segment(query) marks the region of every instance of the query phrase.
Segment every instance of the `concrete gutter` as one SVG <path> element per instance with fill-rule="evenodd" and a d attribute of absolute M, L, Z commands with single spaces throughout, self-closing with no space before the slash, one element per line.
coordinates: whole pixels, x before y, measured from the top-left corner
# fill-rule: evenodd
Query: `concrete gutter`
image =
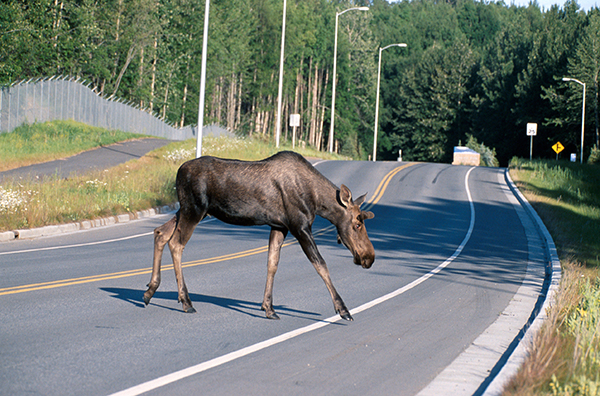
<path fill-rule="evenodd" d="M 21 229 L 4 232 L 0 232 L 0 242 L 6 242 L 18 239 L 32 239 L 42 237 L 52 236 L 76 232 L 82 230 L 86 230 L 99 227 L 108 226 L 120 223 L 126 223 L 136 219 L 146 218 L 166 213 L 172 212 L 179 209 L 179 203 L 153 208 L 146 210 L 138 211 L 134 213 L 128 213 L 91 220 L 87 220 L 59 225 L 51 225 L 37 228 L 25 229 Z"/>

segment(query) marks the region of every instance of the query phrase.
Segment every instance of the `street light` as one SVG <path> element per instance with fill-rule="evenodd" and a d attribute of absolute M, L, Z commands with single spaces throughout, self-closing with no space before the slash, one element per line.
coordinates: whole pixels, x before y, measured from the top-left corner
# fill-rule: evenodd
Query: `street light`
<path fill-rule="evenodd" d="M 283 73 L 284 59 L 285 38 L 286 16 L 286 0 L 284 0 L 283 5 L 282 37 L 281 39 L 280 62 L 279 78 L 278 95 L 278 106 L 276 122 L 276 147 L 279 148 L 280 141 L 281 127 L 282 98 Z"/>
<path fill-rule="evenodd" d="M 207 47 L 209 19 L 210 0 L 206 0 L 205 5 L 205 15 L 203 35 L 202 57 L 201 64 L 201 76 L 200 91 L 198 117 L 198 131 L 196 149 L 196 158 L 201 157 L 202 153 L 203 124 L 204 110 L 206 81 Z"/>
<path fill-rule="evenodd" d="M 586 88 L 586 84 L 576 79 L 572 78 L 568 78 L 564 77 L 562 80 L 566 82 L 575 82 L 583 86 L 582 114 L 581 133 L 581 149 L 580 162 L 583 163 L 583 157 L 584 139 L 584 135 L 585 113 L 585 100 Z"/>
<path fill-rule="evenodd" d="M 373 157 L 373 161 L 376 161 L 377 137 L 378 127 L 379 101 L 380 84 L 381 62 L 381 57 L 382 51 L 389 48 L 394 46 L 399 47 L 407 47 L 407 44 L 403 43 L 397 44 L 392 44 L 382 48 L 380 46 L 379 51 L 378 72 L 377 83 L 376 100 L 375 117 L 374 136 Z"/>
<path fill-rule="evenodd" d="M 338 13 L 336 11 L 335 27 L 334 50 L 333 75 L 332 99 L 331 114 L 331 118 L 329 140 L 328 144 L 329 152 L 332 153 L 333 149 L 334 126 L 335 110 L 336 77 L 337 51 L 338 22 L 339 16 L 351 10 L 368 11 L 370 7 L 353 7 Z"/>

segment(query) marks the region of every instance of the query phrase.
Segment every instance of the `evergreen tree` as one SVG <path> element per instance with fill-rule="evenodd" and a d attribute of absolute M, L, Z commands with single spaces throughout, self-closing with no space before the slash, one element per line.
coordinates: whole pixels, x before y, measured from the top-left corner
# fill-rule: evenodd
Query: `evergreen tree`
<path fill-rule="evenodd" d="M 574 57 L 568 58 L 568 70 L 569 76 L 576 78 L 585 83 L 587 88 L 586 97 L 586 114 L 588 114 L 586 126 L 591 133 L 587 134 L 586 139 L 593 136 L 593 140 L 586 140 L 589 142 L 594 142 L 597 148 L 600 148 L 598 104 L 599 96 L 600 52 L 600 10 L 597 8 L 588 14 L 588 24 L 577 47 Z M 569 113 L 574 114 L 573 108 L 569 108 Z M 581 90 L 577 90 L 581 97 Z"/>
<path fill-rule="evenodd" d="M 400 148 L 407 160 L 450 161 L 453 146 L 469 134 L 496 151 L 503 166 L 514 155 L 527 156 L 529 143 L 524 126 L 531 121 L 539 124 L 534 150 L 535 156 L 554 156 L 550 148 L 558 139 L 573 151 L 579 144 L 581 87 L 561 82 L 562 77 L 577 78 L 587 84 L 586 150 L 598 141 L 599 9 L 585 13 L 574 0 L 542 12 L 535 2 L 526 7 L 508 6 L 501 2 L 416 0 L 392 2 L 385 0 L 288 0 L 283 90 L 282 139 L 289 139 L 289 113 L 302 114 L 297 138 L 324 150 L 329 132 L 335 13 L 353 7 L 369 5 L 369 12 L 352 11 L 339 18 L 335 130 L 336 148 L 345 155 L 366 159 L 372 151 L 378 48 L 404 42 L 408 48 L 387 50 L 382 57 L 379 118 L 378 159 L 395 159 Z M 181 126 L 196 123 L 205 1 L 159 0 L 5 0 L 0 3 L 0 83 L 7 84 L 17 81 L 62 74 L 84 78 L 102 95 L 122 97 Z M 243 134 L 272 136 L 275 126 L 282 15 L 282 0 L 214 0 L 211 5 L 205 116 L 211 121 Z"/>

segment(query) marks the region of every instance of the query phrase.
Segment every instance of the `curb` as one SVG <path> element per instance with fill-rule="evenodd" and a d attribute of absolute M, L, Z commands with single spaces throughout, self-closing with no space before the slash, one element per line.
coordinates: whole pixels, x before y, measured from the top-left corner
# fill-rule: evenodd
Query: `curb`
<path fill-rule="evenodd" d="M 440 394 L 490 396 L 501 396 L 506 386 L 522 365 L 543 322 L 547 317 L 546 310 L 554 301 L 561 275 L 560 264 L 552 238 L 541 220 L 533 208 L 514 184 L 507 169 L 497 175 L 505 184 L 504 191 L 509 201 L 508 205 L 513 205 L 525 231 L 528 246 L 527 269 L 521 285 L 507 306 L 493 323 L 488 326 L 468 347 L 445 368 L 424 388 L 419 392 L 417 396 L 436 396 Z"/>
<path fill-rule="evenodd" d="M 59 225 L 51 225 L 37 228 L 13 230 L 13 231 L 0 232 L 0 242 L 6 242 L 15 240 L 30 239 L 76 232 L 77 231 L 107 226 L 129 222 L 133 220 L 147 218 L 162 214 L 168 213 L 179 209 L 179 203 L 138 211 L 134 213 L 128 213 L 91 220 L 87 220 Z"/>

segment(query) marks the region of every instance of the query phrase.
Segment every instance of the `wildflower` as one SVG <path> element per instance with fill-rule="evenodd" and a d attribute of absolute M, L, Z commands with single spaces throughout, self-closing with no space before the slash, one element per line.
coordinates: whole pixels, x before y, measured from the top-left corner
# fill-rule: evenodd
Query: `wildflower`
<path fill-rule="evenodd" d="M 165 155 L 163 155 L 163 158 L 173 162 L 180 162 L 185 160 L 192 159 L 196 151 L 192 150 L 193 149 L 188 150 L 181 148 L 183 149 L 177 149 L 173 151 L 169 152 Z"/>
<path fill-rule="evenodd" d="M 25 204 L 25 200 L 21 192 L 9 189 L 7 190 L 0 186 L 0 213 L 15 213 Z"/>

